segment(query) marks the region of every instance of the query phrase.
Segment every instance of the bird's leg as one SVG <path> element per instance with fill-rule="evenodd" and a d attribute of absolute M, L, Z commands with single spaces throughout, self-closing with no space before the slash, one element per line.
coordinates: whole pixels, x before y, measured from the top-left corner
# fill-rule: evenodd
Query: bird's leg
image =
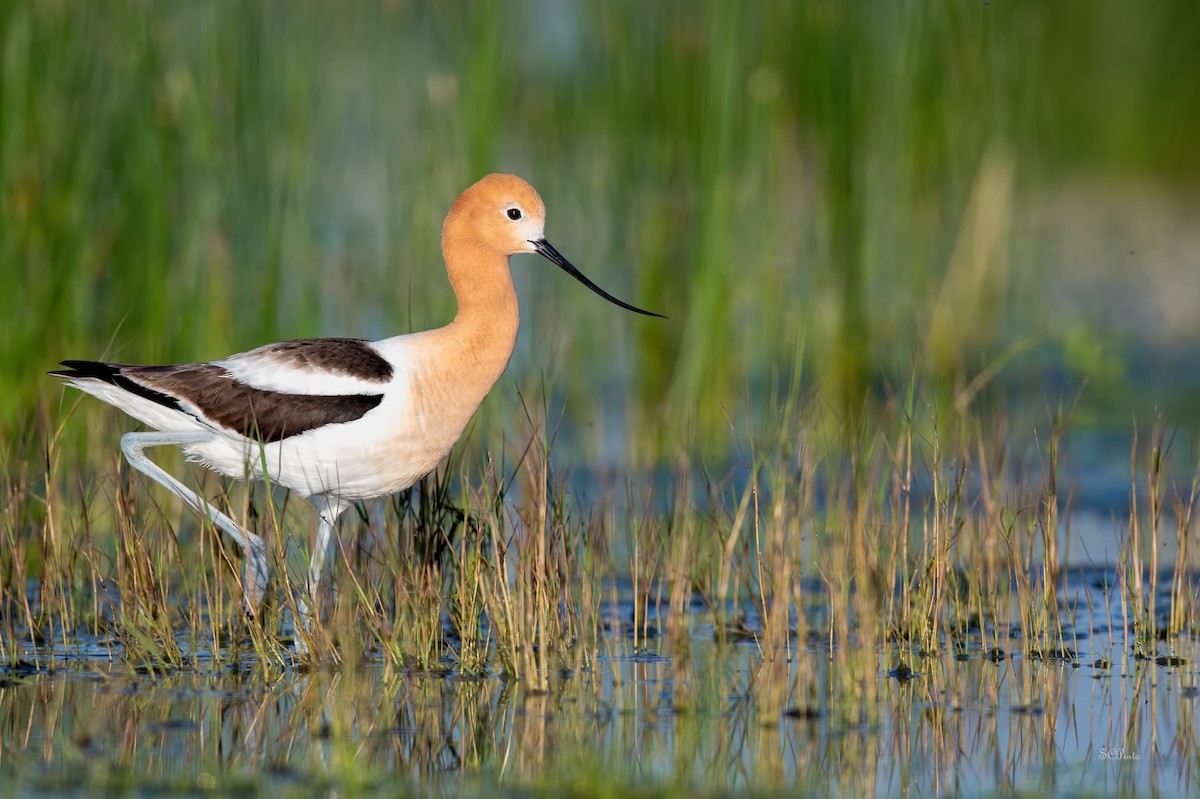
<path fill-rule="evenodd" d="M 298 600 L 297 607 L 299 614 L 299 626 L 303 627 L 303 633 L 297 636 L 297 649 L 303 653 L 305 647 L 303 635 L 311 631 L 312 613 L 316 606 L 318 589 L 323 575 L 324 564 L 335 530 L 337 520 L 345 505 L 327 501 L 314 501 L 319 514 L 319 527 L 317 541 L 312 553 L 305 594 Z"/>
<path fill-rule="evenodd" d="M 232 520 L 160 467 L 149 460 L 143 450 L 148 447 L 172 445 L 177 447 L 211 440 L 212 434 L 202 432 L 190 433 L 130 432 L 121 437 L 121 447 L 128 461 L 132 466 L 171 491 L 195 511 L 208 518 L 235 541 L 243 551 L 245 563 L 242 585 L 246 612 L 252 616 L 256 614 L 264 596 L 269 576 L 269 568 L 265 545 L 262 538 L 240 527 Z"/>

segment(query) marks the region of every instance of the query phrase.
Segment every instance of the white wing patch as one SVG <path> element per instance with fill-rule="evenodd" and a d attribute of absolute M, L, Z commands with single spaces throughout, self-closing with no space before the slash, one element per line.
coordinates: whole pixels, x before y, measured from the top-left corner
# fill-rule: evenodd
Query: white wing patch
<path fill-rule="evenodd" d="M 300 342 L 289 342 L 284 345 L 270 345 L 213 362 L 227 371 L 230 376 L 241 383 L 254 388 L 290 394 L 327 396 L 374 395 L 382 393 L 391 381 L 392 365 L 384 355 L 367 342 L 357 342 L 353 351 L 332 349 L 328 339 L 318 339 L 305 346 Z M 368 360 L 366 369 L 363 363 L 364 355 Z M 386 366 L 387 376 L 382 375 Z"/>

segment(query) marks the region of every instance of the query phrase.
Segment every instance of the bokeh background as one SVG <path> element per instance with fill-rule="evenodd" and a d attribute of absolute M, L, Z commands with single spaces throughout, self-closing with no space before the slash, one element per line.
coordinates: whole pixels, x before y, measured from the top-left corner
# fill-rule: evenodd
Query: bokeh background
<path fill-rule="evenodd" d="M 490 171 L 517 172 L 539 188 L 549 208 L 548 237 L 588 275 L 617 296 L 671 317 L 647 320 L 615 309 L 534 256 L 513 259 L 524 320 L 515 359 L 471 432 L 474 448 L 503 446 L 531 396 L 563 424 L 560 445 L 583 470 L 654 466 L 684 450 L 715 459 L 782 394 L 803 392 L 850 414 L 917 378 L 936 401 L 960 408 L 1000 408 L 1015 415 L 1081 392 L 1076 426 L 1126 435 L 1133 419 L 1158 407 L 1170 424 L 1190 431 L 1200 410 L 1200 64 L 1200 5 L 1179 0 L 1142 4 L 1119 0 L 948 2 L 724 2 L 626 0 L 473 2 L 205 2 L 6 0 L 0 7 L 0 429 L 6 462 L 39 454 L 38 437 L 62 425 L 76 397 L 43 374 L 64 357 L 143 362 L 207 360 L 276 340 L 321 335 L 378 337 L 445 324 L 455 309 L 438 250 L 441 220 L 457 192 Z M 66 427 L 70 452 L 110 463 L 120 416 L 89 400 Z"/>

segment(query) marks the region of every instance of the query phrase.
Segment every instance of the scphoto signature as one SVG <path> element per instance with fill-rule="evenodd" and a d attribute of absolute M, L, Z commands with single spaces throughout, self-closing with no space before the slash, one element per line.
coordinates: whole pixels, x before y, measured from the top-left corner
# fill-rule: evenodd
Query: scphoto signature
<path fill-rule="evenodd" d="M 1129 751 L 1124 748 L 1111 748 L 1101 747 L 1099 751 L 1099 760 L 1140 760 L 1140 755 L 1134 752 Z"/>

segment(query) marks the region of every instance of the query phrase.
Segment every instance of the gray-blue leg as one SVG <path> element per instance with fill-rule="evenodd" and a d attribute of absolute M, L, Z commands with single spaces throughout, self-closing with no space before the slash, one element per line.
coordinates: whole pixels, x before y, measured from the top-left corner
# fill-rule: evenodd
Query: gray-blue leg
<path fill-rule="evenodd" d="M 211 440 L 213 434 L 201 432 L 191 433 L 131 432 L 122 436 L 121 446 L 129 463 L 136 469 L 171 491 L 195 511 L 208 518 L 235 541 L 243 551 L 245 563 L 242 585 L 246 610 L 252 615 L 256 614 L 264 596 L 269 576 L 269 566 L 264 542 L 260 537 L 240 527 L 232 520 L 149 459 L 144 453 L 144 448 L 159 446 L 183 446 Z"/>
<path fill-rule="evenodd" d="M 299 615 L 299 625 L 305 633 L 311 631 L 312 612 L 316 605 L 317 596 L 324 569 L 324 565 L 336 528 L 336 522 L 345 506 L 334 501 L 314 497 L 313 502 L 319 514 L 319 527 L 317 541 L 312 551 L 305 596 L 301 597 L 296 605 Z M 302 652 L 306 649 L 302 632 L 298 628 L 296 637 L 298 651 Z"/>

